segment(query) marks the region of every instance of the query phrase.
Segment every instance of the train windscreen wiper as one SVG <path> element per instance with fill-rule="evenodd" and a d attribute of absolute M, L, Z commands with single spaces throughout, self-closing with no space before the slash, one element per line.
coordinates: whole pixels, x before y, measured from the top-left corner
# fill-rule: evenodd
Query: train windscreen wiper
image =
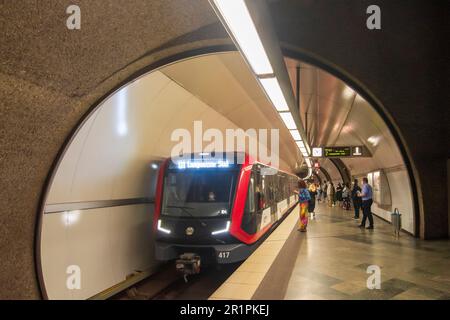
<path fill-rule="evenodd" d="M 180 209 L 185 213 L 187 214 L 192 218 L 200 222 L 200 224 L 204 227 L 208 226 L 207 225 L 197 217 L 191 214 L 188 210 L 189 209 L 194 209 L 194 208 L 186 206 L 181 206 L 167 205 L 166 208 L 171 208 Z"/>
<path fill-rule="evenodd" d="M 172 208 L 187 209 L 194 209 L 194 208 L 186 206 L 182 206 L 170 205 L 165 206 L 168 208 Z"/>

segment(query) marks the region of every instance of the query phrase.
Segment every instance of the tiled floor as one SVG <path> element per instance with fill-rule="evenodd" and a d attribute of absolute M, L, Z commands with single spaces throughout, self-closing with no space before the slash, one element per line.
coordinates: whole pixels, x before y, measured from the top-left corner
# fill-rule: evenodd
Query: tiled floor
<path fill-rule="evenodd" d="M 421 241 L 403 233 L 398 240 L 394 238 L 391 225 L 375 217 L 375 230 L 366 230 L 357 228 L 359 221 L 352 220 L 352 212 L 335 207 L 331 208 L 319 204 L 316 210 L 316 220 L 310 220 L 307 233 L 303 234 L 302 244 L 298 252 L 293 252 L 297 257 L 284 299 L 450 299 L 450 241 Z M 369 265 L 379 266 L 381 271 L 381 289 L 368 289 L 366 283 L 370 274 L 366 272 Z"/>

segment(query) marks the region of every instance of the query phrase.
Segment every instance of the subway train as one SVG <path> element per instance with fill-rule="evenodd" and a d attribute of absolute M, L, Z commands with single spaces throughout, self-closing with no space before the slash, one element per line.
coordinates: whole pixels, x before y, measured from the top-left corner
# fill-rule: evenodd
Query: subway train
<path fill-rule="evenodd" d="M 238 262 L 246 259 L 297 203 L 297 196 L 295 192 L 299 178 L 294 175 L 281 171 L 254 160 L 247 153 L 220 153 L 220 157 L 214 154 L 202 153 L 185 155 L 182 160 L 166 159 L 160 167 L 156 190 L 154 224 L 156 234 L 155 245 L 155 255 L 157 260 L 166 261 L 178 258 L 177 267 L 184 268 L 193 257 L 205 264 L 224 264 Z"/>

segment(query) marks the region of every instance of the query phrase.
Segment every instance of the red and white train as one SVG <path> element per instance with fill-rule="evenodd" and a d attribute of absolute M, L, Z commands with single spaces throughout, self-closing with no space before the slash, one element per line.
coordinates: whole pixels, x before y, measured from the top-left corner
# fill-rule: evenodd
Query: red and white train
<path fill-rule="evenodd" d="M 206 153 L 186 155 L 182 160 L 165 160 L 160 168 L 156 192 L 154 227 L 156 231 L 156 260 L 165 261 L 175 259 L 186 253 L 192 253 L 200 257 L 202 261 L 222 264 L 245 260 L 282 219 L 297 203 L 297 196 L 295 192 L 299 178 L 296 176 L 270 167 L 254 160 L 245 153 L 220 153 L 220 157 Z"/>

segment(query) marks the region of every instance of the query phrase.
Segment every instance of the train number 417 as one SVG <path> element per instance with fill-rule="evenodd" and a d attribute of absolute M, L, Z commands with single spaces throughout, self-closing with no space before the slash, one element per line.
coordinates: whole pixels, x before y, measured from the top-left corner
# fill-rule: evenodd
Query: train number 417
<path fill-rule="evenodd" d="M 218 257 L 222 259 L 224 259 L 229 258 L 230 254 L 230 252 L 228 251 L 222 251 L 224 252 L 219 252 Z"/>

